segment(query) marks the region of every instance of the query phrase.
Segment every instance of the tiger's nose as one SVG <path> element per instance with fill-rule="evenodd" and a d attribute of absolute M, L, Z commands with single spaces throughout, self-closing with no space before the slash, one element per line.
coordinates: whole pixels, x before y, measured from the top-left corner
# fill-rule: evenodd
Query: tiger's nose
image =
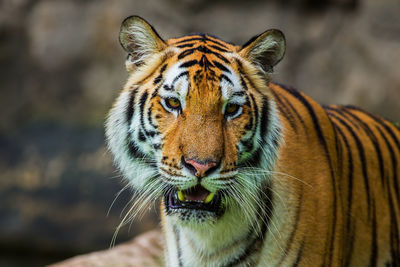
<path fill-rule="evenodd" d="M 213 171 L 218 168 L 218 163 L 214 161 L 198 161 L 191 159 L 184 159 L 182 156 L 182 165 L 185 167 L 194 175 L 201 178 L 209 174 Z"/>

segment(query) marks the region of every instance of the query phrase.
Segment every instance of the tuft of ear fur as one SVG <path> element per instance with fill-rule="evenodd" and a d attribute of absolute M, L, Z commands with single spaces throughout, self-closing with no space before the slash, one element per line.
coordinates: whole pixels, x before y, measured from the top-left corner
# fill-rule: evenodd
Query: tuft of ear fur
<path fill-rule="evenodd" d="M 286 43 L 284 35 L 280 30 L 271 29 L 266 31 L 259 35 L 255 36 L 249 40 L 246 44 L 244 44 L 239 52 L 240 55 L 245 58 L 259 67 L 265 72 L 272 72 L 273 67 L 282 59 L 285 53 L 285 49 Z"/>
<path fill-rule="evenodd" d="M 125 51 L 129 53 L 128 57 L 126 61 L 126 67 L 128 71 L 132 71 L 138 66 L 142 65 L 146 60 L 148 58 L 154 54 L 160 52 L 167 46 L 163 40 L 151 25 L 139 16 L 130 16 L 123 21 L 121 27 L 119 36 L 119 40 L 121 44 Z"/>

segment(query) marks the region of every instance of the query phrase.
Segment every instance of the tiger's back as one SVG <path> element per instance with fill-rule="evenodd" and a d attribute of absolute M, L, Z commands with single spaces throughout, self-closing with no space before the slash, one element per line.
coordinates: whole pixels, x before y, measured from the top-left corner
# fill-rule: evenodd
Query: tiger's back
<path fill-rule="evenodd" d="M 293 183 L 292 188 L 298 188 L 294 195 L 299 196 L 296 215 L 294 221 L 295 228 L 286 244 L 292 249 L 296 237 L 302 240 L 295 251 L 302 255 L 297 262 L 301 263 L 306 254 L 316 254 L 319 249 L 322 256 L 310 262 L 318 266 L 318 262 L 325 266 L 400 266 L 399 228 L 400 210 L 399 188 L 400 131 L 395 125 L 384 119 L 352 106 L 321 106 L 304 94 L 292 88 L 270 84 L 279 109 L 287 137 L 284 137 L 285 143 L 292 142 L 301 145 L 287 145 L 282 148 L 278 168 L 308 184 L 299 183 L 289 179 L 283 183 Z M 309 247 L 300 247 L 308 238 L 314 238 Z M 303 213 L 304 205 L 310 207 Z M 322 238 L 321 231 L 326 234 L 326 238 Z M 290 254 L 290 248 L 284 250 Z M 325 226 L 318 226 L 319 222 Z"/>

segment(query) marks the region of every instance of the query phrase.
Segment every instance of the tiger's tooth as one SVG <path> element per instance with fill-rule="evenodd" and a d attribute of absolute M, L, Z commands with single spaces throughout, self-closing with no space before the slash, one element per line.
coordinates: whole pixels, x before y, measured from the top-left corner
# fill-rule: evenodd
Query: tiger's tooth
<path fill-rule="evenodd" d="M 207 197 L 204 202 L 206 203 L 206 204 L 211 202 L 215 194 L 216 193 L 210 193 Z"/>
<path fill-rule="evenodd" d="M 185 201 L 185 199 L 184 195 L 182 191 L 178 190 L 177 195 L 178 193 L 178 199 L 181 201 Z"/>

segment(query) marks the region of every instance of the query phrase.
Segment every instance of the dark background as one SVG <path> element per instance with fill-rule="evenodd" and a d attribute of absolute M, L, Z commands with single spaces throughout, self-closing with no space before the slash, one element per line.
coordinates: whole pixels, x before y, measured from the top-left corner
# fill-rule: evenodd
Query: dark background
<path fill-rule="evenodd" d="M 78 254 L 108 248 L 114 231 L 121 219 L 120 215 L 130 198 L 131 192 L 127 190 L 119 196 L 108 217 L 107 212 L 117 193 L 124 185 L 105 148 L 103 125 L 105 116 L 127 77 L 124 67 L 125 54 L 117 42 L 120 23 L 127 15 L 137 14 L 149 21 L 165 39 L 192 32 L 208 32 L 228 41 L 243 44 L 251 37 L 269 28 L 280 28 L 287 36 L 287 52 L 285 58 L 276 69 L 275 81 L 297 87 L 323 103 L 355 104 L 393 120 L 400 120 L 400 2 L 396 0 L 318 0 L 249 1 L 177 0 L 116 1 L 52 0 L 0 0 L 0 253 L 0 266 L 39 266 Z M 122 242 L 158 225 L 157 213 L 147 214 L 141 221 L 135 221 L 118 235 L 117 242 Z"/>

